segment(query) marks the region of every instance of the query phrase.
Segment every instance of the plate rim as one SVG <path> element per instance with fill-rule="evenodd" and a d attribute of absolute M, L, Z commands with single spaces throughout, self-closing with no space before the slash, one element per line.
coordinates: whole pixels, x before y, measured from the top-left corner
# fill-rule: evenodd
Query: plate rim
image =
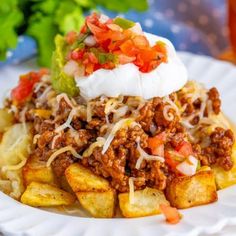
<path fill-rule="evenodd" d="M 5 206 L 0 206 L 0 231 L 7 235 L 37 235 L 37 227 L 42 230 L 37 222 L 31 227 L 21 228 L 15 226 L 22 221 L 22 217 L 18 218 L 16 217 L 10 220 L 1 219 L 3 213 L 8 214 L 15 214 L 15 216 L 20 216 L 24 213 L 24 218 L 38 217 L 42 221 L 42 225 L 45 224 L 45 219 L 51 222 L 62 222 L 64 223 L 69 235 L 78 235 L 74 231 L 78 229 L 81 234 L 80 235 L 92 236 L 93 232 L 97 232 L 97 236 L 110 235 L 109 232 L 115 235 L 122 234 L 124 236 L 130 236 L 134 235 L 145 236 L 144 231 L 147 230 L 149 236 L 153 236 L 157 233 L 156 228 L 161 228 L 161 236 L 197 236 L 201 234 L 210 234 L 220 232 L 226 225 L 236 225 L 236 215 L 226 218 L 221 218 L 217 219 L 217 223 L 213 225 L 203 226 L 199 226 L 193 225 L 183 217 L 183 222 L 175 226 L 164 224 L 164 217 L 160 215 L 130 219 L 124 218 L 106 219 L 84 218 L 85 217 L 70 216 L 59 214 L 52 212 L 48 212 L 44 210 L 31 207 L 20 203 L 1 192 L 0 193 L 0 200 Z M 214 208 L 218 204 L 224 206 L 221 198 L 228 196 L 236 196 L 236 185 L 223 190 L 218 191 L 219 197 L 219 202 L 208 205 L 196 207 L 184 210 L 180 210 L 186 217 L 192 214 L 196 209 L 205 208 Z M 198 55 L 186 52 L 178 52 L 181 58 L 187 61 L 194 60 L 203 60 L 212 63 L 219 63 L 223 66 L 234 69 L 236 77 L 236 68 L 233 64 L 226 62 L 217 60 L 208 56 Z M 0 69 L 0 75 L 2 70 L 6 71 L 13 67 L 19 68 L 21 65 L 8 66 Z M 73 225 L 74 222 L 79 226 L 79 230 L 77 225 L 73 230 L 69 226 Z M 62 230 L 55 234 L 58 235 L 65 235 Z M 179 232 L 173 234 L 173 229 L 175 229 L 178 228 Z M 51 235 L 51 230 L 48 234 L 43 235 Z M 236 202 L 233 207 L 236 209 Z M 112 226 L 115 222 L 116 227 Z M 135 225 L 136 229 L 131 228 Z M 113 230 L 118 227 L 120 229 Z M 148 227 L 145 229 L 142 227 Z"/>

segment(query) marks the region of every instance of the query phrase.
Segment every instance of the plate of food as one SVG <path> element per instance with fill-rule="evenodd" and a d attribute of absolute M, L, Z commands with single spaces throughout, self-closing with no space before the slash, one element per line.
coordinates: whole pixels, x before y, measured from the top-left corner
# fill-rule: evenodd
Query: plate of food
<path fill-rule="evenodd" d="M 167 39 L 143 32 L 140 24 L 118 17 L 110 20 L 106 15 L 94 13 L 87 17 L 85 23 L 80 32 L 71 32 L 64 36 L 58 35 L 55 40 L 56 49 L 53 54 L 51 70 L 35 68 L 33 61 L 3 68 L 0 75 L 0 92 L 2 101 L 0 115 L 0 231 L 7 234 L 20 235 L 122 235 L 126 236 L 139 235 L 182 235 L 194 236 L 202 234 L 218 232 L 227 224 L 236 224 L 235 208 L 236 184 L 236 153 L 234 128 L 236 105 L 236 70 L 234 66 L 211 58 L 185 53 L 176 53 L 174 46 Z"/>

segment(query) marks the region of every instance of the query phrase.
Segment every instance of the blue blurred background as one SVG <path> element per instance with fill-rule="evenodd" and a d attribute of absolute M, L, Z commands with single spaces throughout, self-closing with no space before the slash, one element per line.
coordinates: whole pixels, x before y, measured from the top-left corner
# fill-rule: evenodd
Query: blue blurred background
<path fill-rule="evenodd" d="M 149 0 L 149 9 L 144 12 L 129 11 L 120 15 L 128 18 L 134 21 L 140 21 L 144 31 L 166 37 L 172 41 L 177 50 L 192 52 L 198 54 L 203 54 L 215 57 L 229 47 L 227 20 L 227 0 Z M 32 57 L 37 54 L 37 45 L 34 39 L 28 36 L 23 35 L 18 38 L 18 44 L 16 50 L 9 50 L 7 53 L 7 60 L 0 62 L 0 66 L 8 64 L 15 64 Z M 111 17 L 115 17 L 117 13 L 98 7 L 98 9 Z"/>

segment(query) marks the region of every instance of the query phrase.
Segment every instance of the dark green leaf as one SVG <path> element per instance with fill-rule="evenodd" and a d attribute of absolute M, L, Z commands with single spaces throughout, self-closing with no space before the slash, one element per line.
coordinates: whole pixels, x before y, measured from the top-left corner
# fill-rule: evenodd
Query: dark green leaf
<path fill-rule="evenodd" d="M 37 20 L 33 21 L 32 22 L 27 31 L 28 34 L 33 37 L 37 40 L 38 48 L 38 53 L 39 53 L 38 57 L 38 61 L 41 66 L 45 66 L 49 67 L 50 65 L 52 53 L 54 49 L 54 38 L 57 32 L 57 28 L 55 24 L 54 23 L 53 18 L 49 16 L 44 16 L 46 17 L 42 17 Z"/>

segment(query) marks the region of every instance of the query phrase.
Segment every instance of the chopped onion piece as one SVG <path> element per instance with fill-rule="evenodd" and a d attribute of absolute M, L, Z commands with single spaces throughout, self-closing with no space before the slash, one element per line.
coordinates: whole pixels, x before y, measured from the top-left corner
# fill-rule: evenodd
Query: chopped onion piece
<path fill-rule="evenodd" d="M 87 47 L 91 47 L 95 45 L 96 45 L 96 41 L 94 36 L 90 35 L 86 37 L 84 41 L 85 45 L 89 46 Z"/>
<path fill-rule="evenodd" d="M 99 22 L 103 24 L 107 22 L 109 19 L 109 17 L 103 14 L 101 14 L 99 18 Z"/>
<path fill-rule="evenodd" d="M 78 67 L 78 63 L 77 62 L 73 60 L 69 60 L 65 65 L 63 69 L 65 73 L 66 74 L 70 76 L 72 76 L 76 75 L 79 69 Z"/>
<path fill-rule="evenodd" d="M 198 161 L 194 156 L 190 155 L 186 160 L 176 166 L 176 169 L 181 173 L 187 176 L 191 176 L 195 174 L 197 169 L 198 163 Z"/>
<path fill-rule="evenodd" d="M 130 30 L 134 33 L 138 35 L 142 35 L 143 33 L 142 28 L 140 24 L 141 23 L 134 23 L 136 24 L 132 27 L 128 29 Z"/>

